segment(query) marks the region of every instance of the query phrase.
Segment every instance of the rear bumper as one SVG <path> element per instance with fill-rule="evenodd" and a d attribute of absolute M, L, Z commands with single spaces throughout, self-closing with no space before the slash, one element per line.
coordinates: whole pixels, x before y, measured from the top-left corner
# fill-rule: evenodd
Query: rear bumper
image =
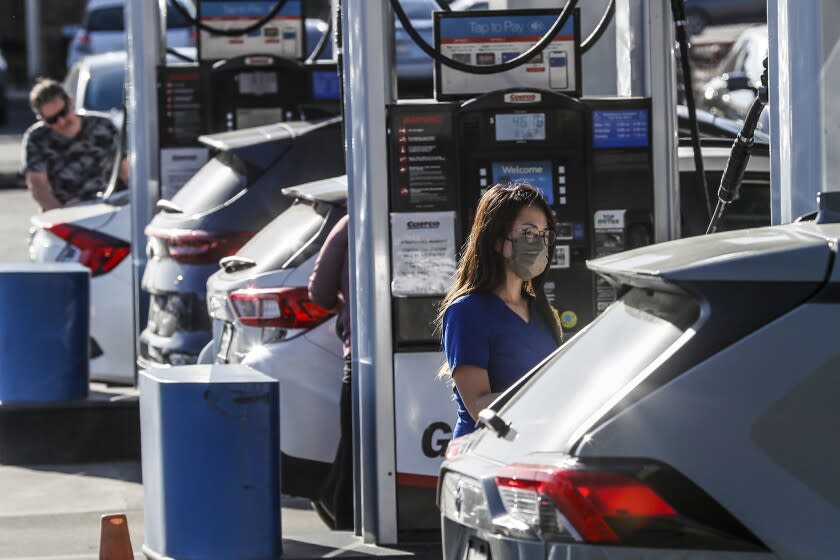
<path fill-rule="evenodd" d="M 206 344 L 210 341 L 212 336 L 210 331 L 176 332 L 170 337 L 157 336 L 146 328 L 139 337 L 139 353 L 136 364 L 142 369 L 157 367 L 169 367 L 173 365 L 188 365 L 196 363 L 199 354 Z"/>
<path fill-rule="evenodd" d="M 514 539 L 478 531 L 442 517 L 442 540 L 444 560 L 460 560 L 467 557 L 467 552 L 471 540 L 478 539 L 489 546 L 489 559 L 496 560 L 565 560 L 569 559 L 582 560 L 670 560 L 676 558 L 683 560 L 778 560 L 777 555 L 770 553 L 742 552 L 715 550 L 695 550 L 644 548 L 613 546 L 604 546 L 570 543 L 547 543 L 541 540 Z"/>

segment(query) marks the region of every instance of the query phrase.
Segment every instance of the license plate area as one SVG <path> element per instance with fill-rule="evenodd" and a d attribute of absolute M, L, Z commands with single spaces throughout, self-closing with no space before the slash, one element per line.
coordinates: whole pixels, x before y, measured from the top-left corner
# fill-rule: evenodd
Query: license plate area
<path fill-rule="evenodd" d="M 468 546 L 464 560 L 491 560 L 490 548 L 488 543 L 480 539 L 473 537 L 471 537 L 468 542 Z"/>
<path fill-rule="evenodd" d="M 219 349 L 216 356 L 219 363 L 228 363 L 228 356 L 233 336 L 234 328 L 233 324 L 229 322 L 225 322 L 223 327 L 220 342 Z"/>

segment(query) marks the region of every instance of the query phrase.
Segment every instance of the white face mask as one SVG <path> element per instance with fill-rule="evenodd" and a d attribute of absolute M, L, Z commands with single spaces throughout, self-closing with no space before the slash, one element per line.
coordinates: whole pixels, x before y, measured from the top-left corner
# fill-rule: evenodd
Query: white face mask
<path fill-rule="evenodd" d="M 541 237 L 530 241 L 524 237 L 522 238 L 510 239 L 512 250 L 511 256 L 505 258 L 505 262 L 516 275 L 524 281 L 529 281 L 543 272 L 548 265 L 548 247 Z"/>

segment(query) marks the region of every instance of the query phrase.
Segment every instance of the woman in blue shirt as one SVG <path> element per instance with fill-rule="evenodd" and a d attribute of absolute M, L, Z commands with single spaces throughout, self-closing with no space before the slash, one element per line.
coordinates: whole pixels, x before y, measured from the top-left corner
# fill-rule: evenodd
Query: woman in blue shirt
<path fill-rule="evenodd" d="M 562 343 L 562 332 L 544 292 L 545 273 L 548 268 L 550 249 L 554 242 L 556 222 L 554 215 L 540 191 L 529 184 L 516 183 L 511 185 L 494 185 L 481 197 L 472 228 L 457 270 L 455 283 L 442 302 L 439 319 L 442 330 L 442 341 L 447 360 L 442 370 L 453 379 L 458 416 L 454 432 L 455 438 L 472 432 L 479 412 Z"/>

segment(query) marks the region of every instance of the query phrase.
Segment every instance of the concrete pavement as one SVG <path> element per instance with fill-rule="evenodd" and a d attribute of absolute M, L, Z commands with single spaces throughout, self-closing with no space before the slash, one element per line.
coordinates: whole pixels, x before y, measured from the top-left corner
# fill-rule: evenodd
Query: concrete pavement
<path fill-rule="evenodd" d="M 140 550 L 144 543 L 143 494 L 140 462 L 80 464 L 18 467 L 0 466 L 0 552 L 0 560 L 94 560 L 98 559 L 100 517 L 105 514 L 126 513 L 135 558 L 144 558 Z M 399 550 L 365 545 L 349 532 L 328 531 L 306 500 L 283 497 L 281 514 L 284 543 L 284 558 L 316 558 L 337 556 L 412 557 L 432 558 L 439 557 L 439 547 L 425 547 Z"/>

